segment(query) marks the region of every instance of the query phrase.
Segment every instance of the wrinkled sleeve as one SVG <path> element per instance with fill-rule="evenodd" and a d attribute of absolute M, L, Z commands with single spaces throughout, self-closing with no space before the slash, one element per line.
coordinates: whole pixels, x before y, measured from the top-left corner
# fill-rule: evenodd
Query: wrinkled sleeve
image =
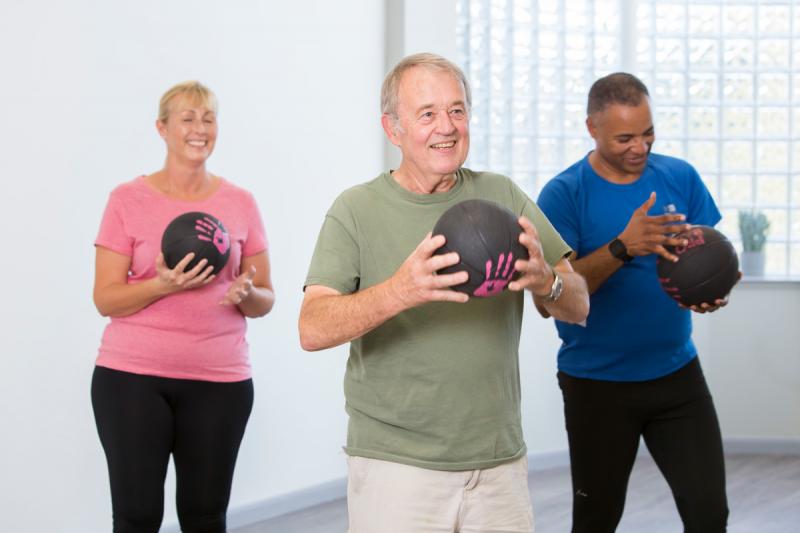
<path fill-rule="evenodd" d="M 119 194 L 116 191 L 111 193 L 103 215 L 97 237 L 94 244 L 111 250 L 118 253 L 131 257 L 133 253 L 134 240 L 129 234 L 126 229 L 123 216 L 124 206 Z"/>
<path fill-rule="evenodd" d="M 336 290 L 343 294 L 349 294 L 358 290 L 360 279 L 360 251 L 354 215 L 340 196 L 327 213 L 318 237 L 305 283 L 304 288 L 311 285 L 322 285 Z"/>
<path fill-rule="evenodd" d="M 522 207 L 516 212 L 527 218 L 533 223 L 539 235 L 545 260 L 548 264 L 552 266 L 571 253 L 572 249 L 565 241 L 539 206 L 533 201 L 516 184 L 512 184 L 512 193 L 515 199 L 515 205 L 519 205 Z"/>
<path fill-rule="evenodd" d="M 268 241 L 262 218 L 256 201 L 252 194 L 247 193 L 247 223 L 248 227 L 247 236 L 242 248 L 242 256 L 247 257 L 255 255 L 268 250 Z"/>
<path fill-rule="evenodd" d="M 561 236 L 573 250 L 579 251 L 580 235 L 574 200 L 565 183 L 557 179 L 552 179 L 545 185 L 540 194 L 537 202 L 539 206 Z"/>
<path fill-rule="evenodd" d="M 688 190 L 690 191 L 688 221 L 693 224 L 712 226 L 716 225 L 722 218 L 714 200 L 695 168 L 687 163 L 687 172 Z"/>

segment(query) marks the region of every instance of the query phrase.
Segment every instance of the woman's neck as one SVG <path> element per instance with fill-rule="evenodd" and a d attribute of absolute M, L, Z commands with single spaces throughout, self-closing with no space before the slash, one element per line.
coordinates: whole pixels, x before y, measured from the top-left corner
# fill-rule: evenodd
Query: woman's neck
<path fill-rule="evenodd" d="M 148 176 L 148 180 L 152 186 L 164 194 L 174 198 L 186 200 L 196 200 L 208 197 L 216 189 L 218 178 L 207 172 L 205 165 L 191 166 L 174 165 L 168 163 L 162 169 Z"/>

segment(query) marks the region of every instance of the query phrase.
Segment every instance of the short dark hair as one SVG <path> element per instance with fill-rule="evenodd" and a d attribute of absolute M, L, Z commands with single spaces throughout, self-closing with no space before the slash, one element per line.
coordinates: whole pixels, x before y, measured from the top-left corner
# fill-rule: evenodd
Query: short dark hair
<path fill-rule="evenodd" d="M 649 93 L 644 83 L 631 73 L 617 72 L 608 75 L 595 81 L 589 92 L 587 108 L 587 115 L 602 111 L 611 104 L 620 104 L 632 106 L 638 106 L 643 99 L 649 97 Z"/>

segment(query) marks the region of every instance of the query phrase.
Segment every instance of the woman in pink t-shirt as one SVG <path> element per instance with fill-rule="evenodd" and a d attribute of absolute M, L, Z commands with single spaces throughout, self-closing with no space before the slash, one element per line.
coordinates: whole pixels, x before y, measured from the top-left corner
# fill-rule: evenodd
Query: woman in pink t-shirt
<path fill-rule="evenodd" d="M 96 241 L 95 304 L 102 315 L 111 317 L 102 338 L 92 383 L 92 400 L 98 431 L 108 461 L 115 532 L 158 532 L 163 514 L 163 487 L 170 454 L 175 462 L 178 515 L 183 531 L 223 532 L 236 457 L 253 402 L 253 388 L 246 339 L 246 318 L 266 315 L 274 304 L 265 231 L 252 194 L 205 170 L 217 138 L 216 99 L 211 91 L 196 81 L 173 86 L 161 99 L 156 128 L 168 147 L 164 168 L 122 184 L 111 192 Z M 162 235 L 170 220 L 189 211 L 211 216 L 197 218 L 211 222 L 216 242 L 230 258 L 218 272 L 205 259 L 187 269 L 194 255 L 189 254 L 169 269 L 160 248 Z"/>

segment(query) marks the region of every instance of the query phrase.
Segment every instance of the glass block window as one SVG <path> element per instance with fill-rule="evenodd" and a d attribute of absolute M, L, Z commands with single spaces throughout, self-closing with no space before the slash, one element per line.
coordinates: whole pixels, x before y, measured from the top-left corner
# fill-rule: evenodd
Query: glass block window
<path fill-rule="evenodd" d="M 472 84 L 473 106 L 471 121 L 471 154 L 467 165 L 476 169 L 489 169 L 511 176 L 535 197 L 541 185 L 569 164 L 584 156 L 593 146 L 584 126 L 587 91 L 596 78 L 620 70 L 619 37 L 620 14 L 618 1 L 580 0 L 541 2 L 512 0 L 461 0 L 457 3 L 460 62 Z"/>
<path fill-rule="evenodd" d="M 738 209 L 762 209 L 771 222 L 767 254 L 767 273 L 800 276 L 800 33 L 800 2 L 789 0 L 671 0 L 457 0 L 459 60 L 473 85 L 472 146 L 468 167 L 504 172 L 519 182 L 534 198 L 545 181 L 583 156 L 593 145 L 584 125 L 586 98 L 591 82 L 607 73 L 622 70 L 637 74 L 651 90 L 656 131 L 655 151 L 686 159 L 697 168 L 725 216 L 719 228 L 740 247 L 737 219 Z"/>

